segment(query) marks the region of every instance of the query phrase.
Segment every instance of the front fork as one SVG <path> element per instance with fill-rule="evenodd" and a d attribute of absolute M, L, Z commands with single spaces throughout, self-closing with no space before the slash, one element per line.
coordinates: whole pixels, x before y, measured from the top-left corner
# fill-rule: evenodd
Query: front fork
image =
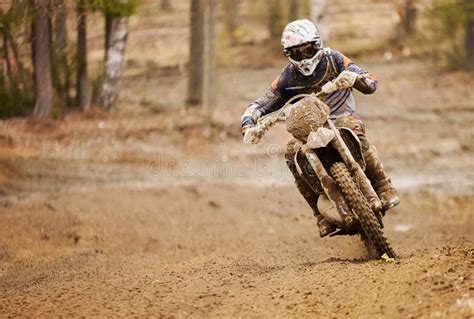
<path fill-rule="evenodd" d="M 371 206 L 372 210 L 376 213 L 377 217 L 379 217 L 382 208 L 382 204 L 379 198 L 366 175 L 359 164 L 354 158 L 352 154 L 342 138 L 339 131 L 335 126 L 332 120 L 328 119 L 328 123 L 329 127 L 335 134 L 335 138 L 331 142 L 333 146 L 338 152 L 342 158 L 347 167 L 349 168 L 351 175 L 355 177 L 355 180 L 359 187 L 359 188 Z"/>
<path fill-rule="evenodd" d="M 349 169 L 351 174 L 354 178 L 362 193 L 368 201 L 378 220 L 382 223 L 382 217 L 381 212 L 382 204 L 365 173 L 355 159 L 342 138 L 339 131 L 330 119 L 328 119 L 329 128 L 334 132 L 335 136 L 330 142 L 340 155 L 343 161 Z M 300 150 L 305 155 L 321 183 L 322 188 L 330 201 L 337 210 L 342 219 L 340 226 L 346 230 L 350 230 L 354 225 L 354 217 L 345 202 L 342 194 L 332 178 L 328 173 L 320 160 L 314 150 L 310 149 L 307 145 L 303 145 Z M 295 158 L 299 174 L 304 178 L 303 174 Z"/>
<path fill-rule="evenodd" d="M 313 169 L 321 184 L 323 190 L 329 200 L 336 209 L 337 213 L 337 217 L 333 215 L 329 216 L 324 212 L 320 211 L 323 216 L 331 222 L 348 232 L 352 231 L 356 225 L 356 219 L 344 200 L 344 197 L 331 176 L 327 172 L 322 163 L 314 151 L 305 145 L 303 145 L 300 150 L 305 156 Z M 304 178 L 303 173 L 299 167 L 296 160 L 298 172 Z"/>

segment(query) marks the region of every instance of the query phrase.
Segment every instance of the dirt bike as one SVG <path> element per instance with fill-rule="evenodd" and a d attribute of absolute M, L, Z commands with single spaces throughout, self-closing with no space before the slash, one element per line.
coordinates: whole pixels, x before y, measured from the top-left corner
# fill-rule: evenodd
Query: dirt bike
<path fill-rule="evenodd" d="M 384 214 L 381 202 L 364 171 L 366 166 L 362 151 L 361 144 L 356 134 L 348 128 L 341 127 L 337 128 L 329 117 L 330 113 L 329 107 L 319 99 L 322 93 L 316 94 L 304 94 L 298 95 L 288 101 L 280 110 L 259 119 L 254 129 L 258 140 L 276 123 L 285 122 L 287 131 L 299 141 L 295 155 L 295 162 L 298 173 L 312 188 L 319 195 L 317 207 L 322 216 L 338 228 L 328 236 L 360 234 L 369 254 L 373 255 L 374 249 L 379 258 L 385 254 L 390 258 L 395 258 L 396 254 L 382 231 L 383 227 L 382 218 Z M 307 161 L 301 161 L 302 154 Z"/>

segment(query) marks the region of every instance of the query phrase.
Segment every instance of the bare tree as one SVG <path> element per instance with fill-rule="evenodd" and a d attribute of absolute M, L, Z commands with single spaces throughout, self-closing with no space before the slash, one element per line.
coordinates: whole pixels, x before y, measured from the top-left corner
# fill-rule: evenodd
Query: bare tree
<path fill-rule="evenodd" d="M 52 83 L 50 59 L 51 54 L 50 39 L 51 38 L 48 20 L 49 10 L 49 0 L 35 0 L 34 3 L 36 11 L 36 16 L 34 22 L 35 37 L 34 38 L 34 56 L 35 80 L 36 102 L 34 114 L 39 117 L 49 117 L 52 104 Z"/>
<path fill-rule="evenodd" d="M 240 0 L 224 0 L 223 3 L 224 14 L 225 18 L 224 25 L 226 34 L 229 39 L 232 46 L 236 44 L 237 40 L 237 32 L 240 23 L 239 10 Z"/>
<path fill-rule="evenodd" d="M 288 3 L 288 12 L 289 20 L 292 21 L 297 19 L 299 14 L 299 1 L 297 0 L 289 0 Z"/>
<path fill-rule="evenodd" d="M 35 6 L 33 2 L 28 3 L 20 0 L 13 0 L 0 6 L 0 95 L 2 95 L 2 100 L 0 107 L 0 116 L 26 115 L 31 104 L 34 103 L 34 86 L 23 65 L 22 57 L 19 48 L 15 29 L 22 25 L 24 14 L 31 6 Z"/>
<path fill-rule="evenodd" d="M 109 15 L 106 14 L 105 17 L 105 27 L 104 46 L 104 50 L 105 48 L 104 55 L 104 60 L 108 59 L 107 58 L 108 50 L 110 46 L 111 31 L 113 17 Z"/>
<path fill-rule="evenodd" d="M 415 32 L 417 14 L 418 12 L 414 0 L 407 0 L 405 6 L 405 21 L 404 26 L 405 32 L 408 36 Z"/>
<path fill-rule="evenodd" d="M 412 35 L 415 31 L 416 20 L 418 11 L 415 4 L 415 0 L 405 0 L 397 4 L 397 12 L 400 19 L 400 23 L 399 23 L 397 35 L 399 38 Z"/>
<path fill-rule="evenodd" d="M 139 0 L 116 0 L 102 1 L 95 1 L 95 5 L 102 11 L 105 17 L 105 52 L 103 72 L 99 89 L 97 96 L 97 104 L 105 109 L 109 111 L 114 108 L 118 97 L 118 83 L 121 75 L 127 39 L 129 31 L 129 18 L 135 11 L 140 2 Z"/>
<path fill-rule="evenodd" d="M 54 0 L 55 7 L 54 32 L 53 59 L 54 63 L 52 66 L 53 70 L 53 84 L 55 85 L 60 101 L 61 106 L 65 108 L 69 108 L 70 73 L 67 54 L 68 44 L 67 26 L 66 24 L 67 16 L 66 5 L 65 0 Z"/>
<path fill-rule="evenodd" d="M 4 33 L 5 45 L 7 45 L 11 51 L 13 55 L 13 60 L 15 67 L 14 74 L 18 81 L 19 80 L 23 89 L 22 96 L 21 98 L 25 97 L 27 99 L 31 99 L 33 92 L 33 88 L 32 84 L 29 80 L 22 62 L 19 48 L 18 47 L 17 41 L 13 33 L 12 24 L 18 23 L 18 21 L 24 17 L 24 13 L 28 10 L 30 4 L 20 1 L 22 0 L 13 0 L 10 9 L 7 14 L 10 17 L 3 21 L 1 29 L 2 29 Z"/>
<path fill-rule="evenodd" d="M 200 0 L 191 0 L 191 18 L 190 25 L 191 29 L 190 44 L 189 72 L 188 85 L 187 106 L 197 106 L 202 105 L 203 97 L 203 75 L 204 53 L 204 13 L 203 2 Z"/>
<path fill-rule="evenodd" d="M 171 11 L 172 9 L 171 3 L 170 0 L 161 0 L 160 3 L 160 8 L 164 11 Z"/>
<path fill-rule="evenodd" d="M 86 4 L 84 0 L 79 0 L 76 7 L 77 17 L 77 46 L 76 59 L 77 63 L 76 84 L 76 103 L 77 107 L 84 111 L 88 110 L 90 104 L 88 75 L 87 68 L 87 42 L 86 38 L 87 34 L 86 13 Z"/>
<path fill-rule="evenodd" d="M 465 62 L 468 69 L 474 70 L 474 5 L 471 0 L 464 0 L 465 10 L 466 10 L 465 29 Z"/>
<path fill-rule="evenodd" d="M 271 38 L 277 38 L 281 35 L 282 27 L 283 29 L 282 12 L 282 5 L 281 0 L 269 0 L 268 5 L 268 25 L 269 33 Z"/>
<path fill-rule="evenodd" d="M 216 56 L 215 44 L 216 40 L 216 4 L 217 0 L 207 0 L 206 13 L 206 43 L 207 58 L 205 62 L 205 77 L 206 81 L 205 92 L 205 102 L 206 107 L 211 108 L 215 106 L 216 104 L 217 91 L 216 88 L 217 83 Z"/>
<path fill-rule="evenodd" d="M 7 86 L 6 79 L 8 75 L 7 74 L 7 69 L 5 64 L 5 60 L 3 59 L 0 64 L 1 68 L 0 77 L 0 88 L 4 88 Z M 3 41 L 2 42 L 2 51 L 4 51 L 4 46 L 5 48 L 6 44 L 3 37 L 2 36 Z M 2 13 L 0 8 L 0 10 L 0 16 Z"/>
<path fill-rule="evenodd" d="M 328 0 L 311 0 L 311 5 L 310 9 L 311 13 L 311 19 L 317 26 L 321 33 L 323 40 L 327 40 L 329 38 L 330 28 L 329 30 L 329 25 L 326 20 L 326 13 L 328 4 Z"/>
<path fill-rule="evenodd" d="M 118 95 L 118 81 L 121 74 L 126 44 L 126 40 L 128 35 L 128 24 L 129 16 L 111 17 L 110 24 L 109 45 L 107 50 L 104 70 L 99 95 L 99 105 L 107 110 L 111 110 L 115 105 Z"/>
<path fill-rule="evenodd" d="M 8 45 L 8 30 L 7 26 L 2 25 L 1 29 L 2 33 L 1 35 L 3 40 L 2 53 L 3 61 L 2 59 L 3 83 L 6 88 L 10 89 L 11 85 L 10 81 L 12 80 L 12 69 Z M 3 13 L 0 7 L 0 16 L 3 16 Z"/>

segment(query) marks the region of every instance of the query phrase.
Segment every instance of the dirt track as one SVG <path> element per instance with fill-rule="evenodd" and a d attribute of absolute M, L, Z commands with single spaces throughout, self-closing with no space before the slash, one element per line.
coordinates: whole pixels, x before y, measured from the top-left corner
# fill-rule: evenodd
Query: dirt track
<path fill-rule="evenodd" d="M 363 245 L 355 238 L 317 239 L 314 224 L 292 187 L 253 187 L 237 191 L 230 185 L 205 184 L 200 186 L 185 186 L 172 189 L 103 191 L 99 194 L 69 194 L 9 203 L 2 211 L 3 246 L 10 249 L 2 251 L 1 309 L 3 314 L 34 316 L 41 315 L 92 315 L 235 316 L 272 316 L 276 315 L 340 317 L 346 315 L 358 317 L 392 315 L 397 317 L 420 316 L 457 317 L 468 314 L 471 305 L 473 252 L 470 218 L 472 203 L 463 198 L 416 200 L 405 196 L 403 206 L 387 218 L 388 234 L 402 257 L 398 264 L 366 260 Z M 271 204 L 260 210 L 253 198 L 261 198 Z M 289 200 L 281 201 L 283 195 L 289 196 Z M 241 198 L 250 199 L 242 204 Z"/>
<path fill-rule="evenodd" d="M 145 315 L 163 317 L 334 317 L 467 318 L 474 315 L 473 268 L 474 264 L 472 148 L 472 81 L 459 74 L 450 75 L 441 83 L 418 65 L 400 63 L 396 70 L 377 62 L 370 67 L 377 70 L 382 83 L 379 93 L 372 97 L 358 97 L 370 136 L 403 193 L 402 202 L 386 219 L 386 232 L 401 257 L 396 264 L 367 260 L 363 246 L 356 237 L 320 239 L 309 209 L 300 197 L 283 165 L 282 148 L 287 138 L 281 129 L 272 133 L 261 146 L 251 148 L 242 146 L 230 128 L 203 142 L 201 128 L 181 128 L 188 141 L 183 148 L 175 146 L 179 136 L 171 136 L 155 127 L 167 118 L 146 115 L 131 120 L 127 117 L 66 120 L 52 127 L 24 128 L 30 124 L 20 121 L 3 122 L 1 126 L 2 197 L 0 201 L 0 316 L 134 316 Z M 248 77 L 227 73 L 223 95 L 237 87 L 231 106 L 225 105 L 224 124 L 235 124 L 250 91 L 257 94 L 276 70 L 248 71 Z M 466 87 L 451 85 L 453 79 L 467 81 Z M 405 88 L 405 95 L 399 96 L 396 91 Z M 424 87 L 423 93 L 417 92 L 415 87 Z M 449 87 L 440 92 L 438 85 Z"/>

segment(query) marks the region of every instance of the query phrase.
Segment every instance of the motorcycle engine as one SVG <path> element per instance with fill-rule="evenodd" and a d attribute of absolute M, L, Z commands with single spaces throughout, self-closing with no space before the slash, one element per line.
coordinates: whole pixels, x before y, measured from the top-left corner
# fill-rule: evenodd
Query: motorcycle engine
<path fill-rule="evenodd" d="M 317 97 L 311 95 L 305 97 L 293 105 L 290 110 L 286 120 L 286 127 L 287 131 L 300 141 L 306 142 L 308 136 L 310 132 L 315 131 L 326 123 L 329 117 L 330 112 L 330 108 Z"/>

